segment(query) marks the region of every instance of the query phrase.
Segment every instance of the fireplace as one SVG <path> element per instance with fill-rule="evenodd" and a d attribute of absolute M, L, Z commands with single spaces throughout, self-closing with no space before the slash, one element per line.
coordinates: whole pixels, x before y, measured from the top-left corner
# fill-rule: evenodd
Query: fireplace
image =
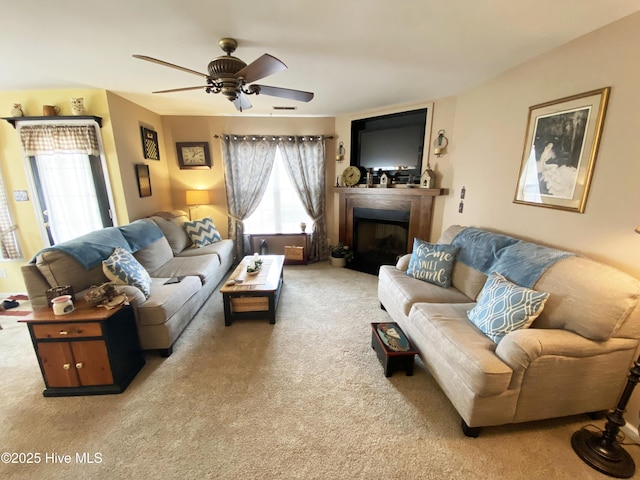
<path fill-rule="evenodd" d="M 369 273 L 377 274 L 380 266 L 395 264 L 398 256 L 407 253 L 407 249 L 410 214 L 410 210 L 398 210 L 363 208 L 354 208 L 353 217 L 353 240 L 354 260 L 349 264 L 350 268 Z"/>
<path fill-rule="evenodd" d="M 397 187 L 395 188 L 335 188 L 334 192 L 338 195 L 339 223 L 339 240 L 354 249 L 354 260 L 349 267 L 368 273 L 377 275 L 380 265 L 395 263 L 397 256 L 411 251 L 414 237 L 430 241 L 431 222 L 433 198 L 442 194 L 444 190 L 438 189 L 408 188 Z"/>

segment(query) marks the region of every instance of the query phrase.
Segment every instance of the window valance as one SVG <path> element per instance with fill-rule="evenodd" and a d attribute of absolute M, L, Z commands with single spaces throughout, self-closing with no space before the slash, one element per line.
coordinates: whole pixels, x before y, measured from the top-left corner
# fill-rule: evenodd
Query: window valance
<path fill-rule="evenodd" d="M 33 156 L 60 153 L 77 153 L 96 156 L 100 155 L 98 140 L 96 133 L 95 127 L 91 125 L 25 125 L 20 128 L 20 136 L 26 156 Z"/>

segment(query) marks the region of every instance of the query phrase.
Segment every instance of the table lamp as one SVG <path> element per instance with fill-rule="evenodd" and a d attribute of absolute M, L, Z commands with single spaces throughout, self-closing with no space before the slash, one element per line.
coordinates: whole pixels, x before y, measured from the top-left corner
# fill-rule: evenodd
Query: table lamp
<path fill-rule="evenodd" d="M 209 192 L 206 190 L 186 190 L 186 204 L 189 208 L 189 217 L 192 221 L 192 216 L 191 212 L 192 208 L 197 208 L 198 206 L 210 204 Z"/>

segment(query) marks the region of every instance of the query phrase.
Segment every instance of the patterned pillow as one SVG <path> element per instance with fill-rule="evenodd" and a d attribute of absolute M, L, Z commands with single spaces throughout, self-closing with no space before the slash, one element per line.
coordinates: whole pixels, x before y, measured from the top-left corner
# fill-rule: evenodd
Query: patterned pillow
<path fill-rule="evenodd" d="M 542 311 L 550 294 L 543 292 L 539 292 L 514 284 L 498 273 L 494 272 L 489 275 L 483 288 L 479 294 L 476 306 L 467 313 L 468 318 L 484 333 L 496 343 L 499 343 L 502 338 L 511 331 L 529 327 Z"/>
<path fill-rule="evenodd" d="M 221 236 L 210 217 L 208 217 L 198 220 L 184 222 L 184 227 L 196 248 L 199 248 L 222 240 Z"/>
<path fill-rule="evenodd" d="M 117 246 L 111 256 L 102 262 L 105 276 L 118 284 L 135 286 L 142 291 L 146 298 L 150 296 L 151 279 L 148 273 L 129 251 L 125 249 Z"/>
<path fill-rule="evenodd" d="M 406 273 L 414 278 L 438 285 L 445 288 L 451 287 L 451 274 L 455 257 L 459 249 L 447 244 L 433 244 L 414 238 L 413 250 L 410 259 L 408 268 Z"/>

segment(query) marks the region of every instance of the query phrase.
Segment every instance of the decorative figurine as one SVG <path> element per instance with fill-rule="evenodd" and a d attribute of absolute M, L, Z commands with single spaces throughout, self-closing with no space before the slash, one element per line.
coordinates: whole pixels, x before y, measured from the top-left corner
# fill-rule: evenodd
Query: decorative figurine
<path fill-rule="evenodd" d="M 11 116 L 14 117 L 20 117 L 24 115 L 23 112 L 22 108 L 20 103 L 14 103 L 12 108 L 11 111 Z"/>

